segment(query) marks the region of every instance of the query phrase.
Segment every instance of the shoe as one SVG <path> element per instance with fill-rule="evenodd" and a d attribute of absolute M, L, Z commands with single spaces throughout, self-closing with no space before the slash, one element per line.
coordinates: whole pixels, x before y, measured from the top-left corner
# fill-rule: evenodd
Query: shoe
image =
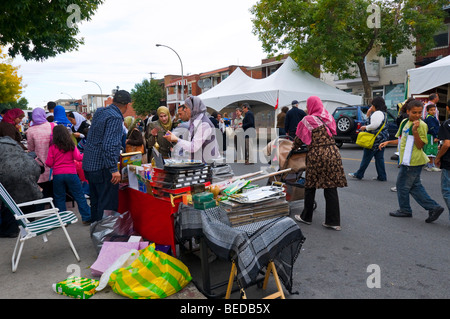
<path fill-rule="evenodd" d="M 431 171 L 436 172 L 440 172 L 441 170 L 441 169 L 436 167 L 432 167 L 431 170 Z"/>
<path fill-rule="evenodd" d="M 443 207 L 439 207 L 435 209 L 429 211 L 429 216 L 425 221 L 426 223 L 430 223 L 436 220 L 437 220 L 444 210 L 444 208 Z"/>
<path fill-rule="evenodd" d="M 390 188 L 391 192 L 397 192 L 397 188 L 395 186 Z"/>
<path fill-rule="evenodd" d="M 332 229 L 338 231 L 342 230 L 341 229 L 341 226 L 336 226 L 328 225 L 324 223 L 322 223 L 322 227 L 323 226 L 326 228 Z"/>
<path fill-rule="evenodd" d="M 432 167 L 425 167 L 424 169 L 427 171 L 431 172 L 432 171 Z"/>
<path fill-rule="evenodd" d="M 355 177 L 357 176 L 353 173 L 350 173 L 347 175 L 355 179 L 361 180 L 361 178 Z"/>
<path fill-rule="evenodd" d="M 14 238 L 18 237 L 19 233 L 20 232 L 16 232 L 10 233 L 0 232 L 0 238 Z"/>
<path fill-rule="evenodd" d="M 372 180 L 383 181 L 387 181 L 385 180 L 378 179 L 378 177 L 373 177 Z"/>
<path fill-rule="evenodd" d="M 87 226 L 91 225 L 92 221 L 88 220 L 89 221 L 82 221 L 82 224 L 86 226 Z"/>
<path fill-rule="evenodd" d="M 403 212 L 399 210 L 392 212 L 389 213 L 390 216 L 397 217 L 412 217 L 412 213 Z"/>
<path fill-rule="evenodd" d="M 295 215 L 294 218 L 298 221 L 305 224 L 310 225 L 311 225 L 311 222 L 306 221 L 302 219 L 300 215 Z"/>

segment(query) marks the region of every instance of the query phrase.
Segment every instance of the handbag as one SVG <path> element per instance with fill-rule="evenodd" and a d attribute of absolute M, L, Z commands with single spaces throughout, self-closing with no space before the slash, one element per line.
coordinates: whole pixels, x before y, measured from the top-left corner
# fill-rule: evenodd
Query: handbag
<path fill-rule="evenodd" d="M 384 127 L 386 123 L 387 117 L 386 117 L 384 122 L 380 129 L 378 130 L 377 134 L 375 134 L 368 132 L 362 132 L 358 133 L 357 139 L 355 143 L 360 146 L 367 149 L 372 149 L 376 138 L 381 131 Z"/>

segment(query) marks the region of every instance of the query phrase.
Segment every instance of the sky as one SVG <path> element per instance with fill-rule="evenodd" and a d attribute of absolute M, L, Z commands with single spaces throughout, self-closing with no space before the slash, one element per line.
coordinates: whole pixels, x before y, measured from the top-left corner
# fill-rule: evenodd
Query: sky
<path fill-rule="evenodd" d="M 146 0 L 105 0 L 90 21 L 80 23 L 78 37 L 84 37 L 85 44 L 76 51 L 61 54 L 42 62 L 26 61 L 21 57 L 16 57 L 12 64 L 20 67 L 18 72 L 25 87 L 21 96 L 27 99 L 31 108 L 42 107 L 49 101 L 60 99 L 81 99 L 82 95 L 89 94 L 108 94 L 117 87 L 131 92 L 135 85 L 150 77 L 150 71 L 153 78 L 162 78 L 168 74 L 181 74 L 181 64 L 176 54 L 168 48 L 155 46 L 162 44 L 170 47 L 177 52 L 182 61 L 184 75 L 201 73 L 233 65 L 256 66 L 268 55 L 262 51 L 261 41 L 252 32 L 252 15 L 249 10 L 258 0 L 195 0 L 191 1 L 179 0 L 162 1 Z"/>

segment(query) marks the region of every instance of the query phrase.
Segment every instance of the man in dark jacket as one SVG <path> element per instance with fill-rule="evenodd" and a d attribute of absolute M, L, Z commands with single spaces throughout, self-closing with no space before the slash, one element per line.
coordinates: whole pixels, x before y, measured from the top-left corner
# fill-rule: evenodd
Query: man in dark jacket
<path fill-rule="evenodd" d="M 293 138 L 295 138 L 295 134 L 297 129 L 298 124 L 303 118 L 303 117 L 307 115 L 303 110 L 298 108 L 298 102 L 299 101 L 296 100 L 292 101 L 292 108 L 287 112 L 285 120 L 285 128 L 286 134 Z"/>
<path fill-rule="evenodd" d="M 251 109 L 248 103 L 243 103 L 242 108 L 244 113 L 243 126 L 242 126 L 245 132 L 245 163 L 246 165 L 253 164 L 254 162 L 253 157 L 251 162 L 249 161 L 250 155 L 250 150 L 253 149 L 253 138 L 256 137 L 255 125 L 254 116 L 252 112 L 249 110 Z"/>

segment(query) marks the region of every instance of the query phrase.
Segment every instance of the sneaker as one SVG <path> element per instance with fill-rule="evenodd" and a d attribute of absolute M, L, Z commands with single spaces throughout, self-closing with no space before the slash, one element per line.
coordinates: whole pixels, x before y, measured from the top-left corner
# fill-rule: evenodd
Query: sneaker
<path fill-rule="evenodd" d="M 350 173 L 347 175 L 355 179 L 362 180 L 356 176 L 355 173 Z"/>
<path fill-rule="evenodd" d="M 429 216 L 425 221 L 426 223 L 430 223 L 436 220 L 437 220 L 444 210 L 444 208 L 443 207 L 439 207 L 435 209 L 429 211 Z"/>
<path fill-rule="evenodd" d="M 311 225 L 311 222 L 308 222 L 302 219 L 300 215 L 295 215 L 294 218 L 298 221 L 305 224 L 310 225 Z"/>
<path fill-rule="evenodd" d="M 398 210 L 397 210 L 393 212 L 390 212 L 389 214 L 390 216 L 397 217 L 412 217 L 412 213 L 409 213 Z"/>
<path fill-rule="evenodd" d="M 431 170 L 431 171 L 436 172 L 440 172 L 441 170 L 441 169 L 436 167 L 432 167 Z"/>
<path fill-rule="evenodd" d="M 336 226 L 328 225 L 324 223 L 322 223 L 322 226 L 326 228 L 332 229 L 338 231 L 342 230 L 341 229 L 341 226 Z"/>
<path fill-rule="evenodd" d="M 432 171 L 432 167 L 425 167 L 424 169 L 427 171 L 431 172 Z"/>
<path fill-rule="evenodd" d="M 397 192 L 397 190 L 396 186 L 392 187 L 390 189 L 391 192 Z"/>

